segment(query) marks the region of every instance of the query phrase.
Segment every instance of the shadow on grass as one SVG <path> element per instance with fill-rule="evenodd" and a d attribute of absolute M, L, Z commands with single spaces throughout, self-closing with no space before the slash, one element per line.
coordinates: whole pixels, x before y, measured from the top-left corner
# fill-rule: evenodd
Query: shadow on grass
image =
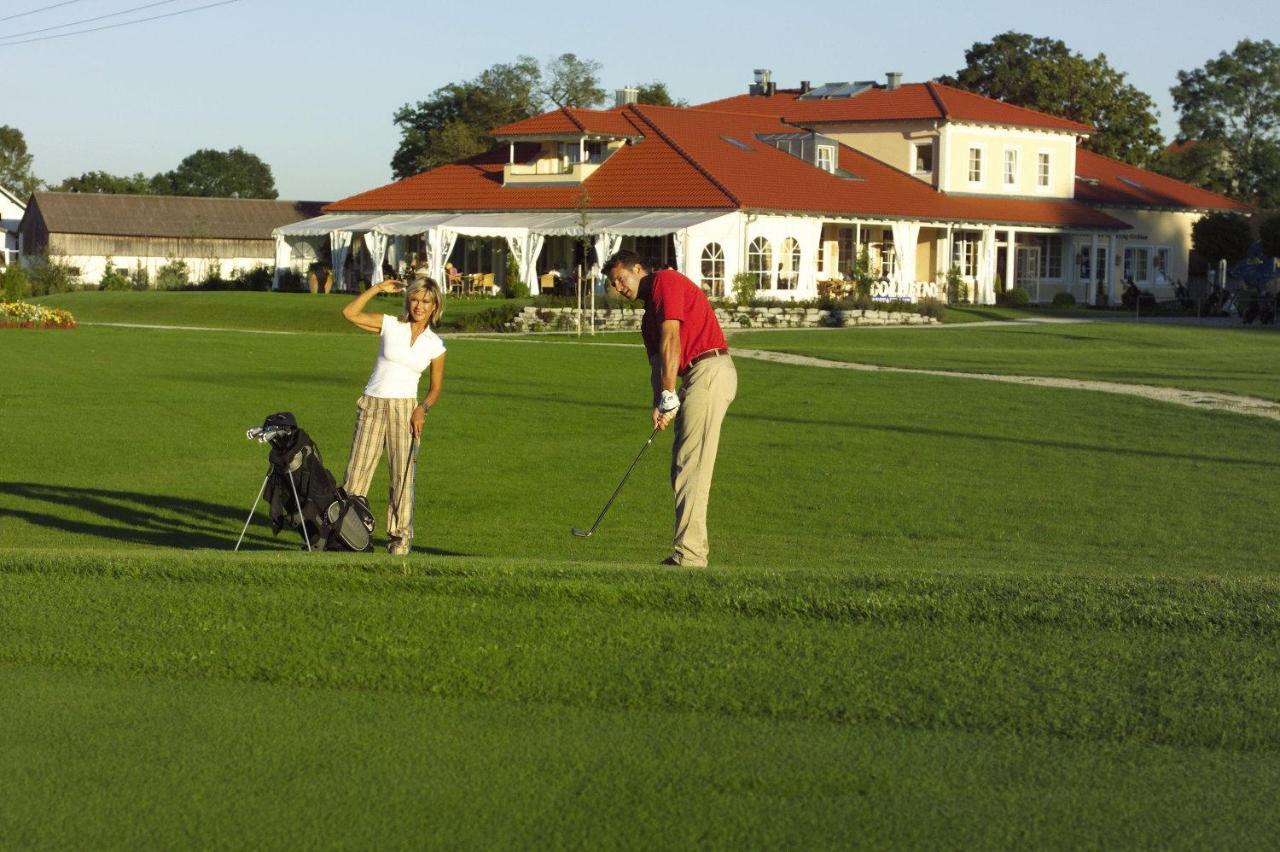
<path fill-rule="evenodd" d="M 71 534 L 145 545 L 183 549 L 199 548 L 232 550 L 248 512 L 246 508 L 225 506 L 195 499 L 115 490 L 21 482 L 0 482 L 0 493 L 44 505 L 43 510 L 6 507 L 5 515 L 39 526 Z M 260 500 L 240 550 L 286 550 L 305 549 L 300 533 L 285 529 L 276 538 L 265 533 L 270 526 Z M 415 545 L 414 552 L 445 556 L 466 556 L 470 554 Z M 92 515 L 97 517 L 73 519 L 66 514 Z"/>
<path fill-rule="evenodd" d="M 988 433 L 928 428 L 897 424 L 863 422 L 852 420 L 835 420 L 748 413 L 731 407 L 727 417 L 730 422 L 737 420 L 805 426 L 832 427 L 844 430 L 857 429 L 934 438 L 956 439 L 976 442 L 1131 457 L 1165 459 L 1267 468 L 1280 468 L 1280 463 L 1259 457 L 1248 458 L 1147 449 L 1131 446 L 1111 446 L 1041 438 L 1002 436 Z M 477 398 L 490 398 L 540 402 L 552 406 L 570 406 L 597 410 L 608 409 L 634 414 L 643 409 L 631 404 L 569 398 L 564 396 L 548 397 L 525 394 L 463 390 L 453 394 Z"/>

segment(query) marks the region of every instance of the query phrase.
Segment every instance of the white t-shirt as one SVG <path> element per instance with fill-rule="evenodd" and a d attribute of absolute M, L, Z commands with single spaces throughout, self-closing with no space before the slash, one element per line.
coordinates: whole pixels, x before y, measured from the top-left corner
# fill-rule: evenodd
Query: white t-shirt
<path fill-rule="evenodd" d="M 417 398 L 420 375 L 428 366 L 432 360 L 445 352 L 446 348 L 440 337 L 428 327 L 416 339 L 412 340 L 411 324 L 400 322 L 396 316 L 383 314 L 379 353 L 372 373 L 364 391 L 365 395 L 382 398 Z"/>

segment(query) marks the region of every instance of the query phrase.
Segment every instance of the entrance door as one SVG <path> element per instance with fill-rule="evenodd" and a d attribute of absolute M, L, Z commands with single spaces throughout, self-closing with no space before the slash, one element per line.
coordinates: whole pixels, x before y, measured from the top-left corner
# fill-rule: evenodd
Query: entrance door
<path fill-rule="evenodd" d="M 1096 295 L 1095 304 L 1106 305 L 1108 301 L 1107 283 L 1108 257 L 1108 251 L 1106 247 L 1099 246 L 1097 249 L 1093 269 Z"/>
<path fill-rule="evenodd" d="M 1041 302 L 1039 291 L 1040 279 L 1040 256 L 1041 250 L 1039 246 L 1016 246 L 1015 273 L 1015 283 L 1027 291 L 1035 302 Z"/>

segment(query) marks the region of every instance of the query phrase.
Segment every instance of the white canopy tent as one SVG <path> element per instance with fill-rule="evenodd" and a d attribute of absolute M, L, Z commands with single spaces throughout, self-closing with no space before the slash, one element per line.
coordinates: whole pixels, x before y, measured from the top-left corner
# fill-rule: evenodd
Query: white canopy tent
<path fill-rule="evenodd" d="M 617 250 L 623 236 L 675 236 L 678 266 L 683 271 L 697 259 L 686 256 L 696 239 L 690 239 L 691 228 L 696 234 L 703 226 L 717 220 L 738 220 L 738 211 L 590 211 L 523 211 L 463 213 L 327 214 L 276 229 L 276 278 L 278 287 L 279 270 L 289 262 L 288 246 L 301 238 L 329 235 L 336 280 L 342 286 L 341 269 L 354 234 L 362 234 L 374 262 L 374 282 L 381 280 L 381 263 L 389 247 L 396 247 L 395 239 L 421 234 L 426 236 L 429 269 L 436 279 L 441 281 L 445 264 L 459 235 L 505 239 L 518 263 L 520 277 L 534 293 L 538 292 L 536 264 L 546 236 L 591 236 L 598 256 L 603 259 Z"/>

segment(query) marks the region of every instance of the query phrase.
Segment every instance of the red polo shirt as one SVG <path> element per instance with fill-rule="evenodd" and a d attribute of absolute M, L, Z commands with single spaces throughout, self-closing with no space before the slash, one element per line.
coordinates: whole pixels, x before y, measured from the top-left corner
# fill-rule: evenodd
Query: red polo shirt
<path fill-rule="evenodd" d="M 680 341 L 681 347 L 679 371 L 683 373 L 696 356 L 713 349 L 727 349 L 726 341 L 713 309 L 704 292 L 692 281 L 675 270 L 661 270 L 653 273 L 648 294 L 641 294 L 645 307 L 641 330 L 646 349 L 651 358 L 660 353 L 661 325 L 666 320 L 680 320 Z"/>

